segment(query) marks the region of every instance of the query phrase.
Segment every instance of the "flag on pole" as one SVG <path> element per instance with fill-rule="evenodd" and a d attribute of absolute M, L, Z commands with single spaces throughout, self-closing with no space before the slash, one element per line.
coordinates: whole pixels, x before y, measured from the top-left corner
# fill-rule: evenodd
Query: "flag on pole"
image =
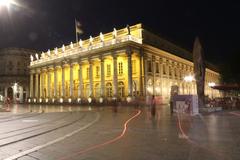
<path fill-rule="evenodd" d="M 76 39 L 76 43 L 78 43 L 78 34 L 81 35 L 79 34 L 83 34 L 83 29 L 82 31 L 80 22 L 75 19 L 75 27 Z"/>
<path fill-rule="evenodd" d="M 83 30 L 81 28 L 81 23 L 75 19 L 75 23 L 76 33 L 79 34 L 83 34 Z"/>

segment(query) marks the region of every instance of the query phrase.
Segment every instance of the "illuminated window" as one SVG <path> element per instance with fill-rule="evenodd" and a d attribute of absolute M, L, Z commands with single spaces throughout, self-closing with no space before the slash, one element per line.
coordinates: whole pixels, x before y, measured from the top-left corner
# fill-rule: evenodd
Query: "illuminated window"
<path fill-rule="evenodd" d="M 89 79 L 89 67 L 87 67 L 86 70 L 86 79 Z"/>
<path fill-rule="evenodd" d="M 156 63 L 156 73 L 159 73 L 159 63 Z"/>
<path fill-rule="evenodd" d="M 111 65 L 109 64 L 107 64 L 107 76 L 111 76 Z"/>
<path fill-rule="evenodd" d="M 152 66 L 151 61 L 147 61 L 147 66 L 148 66 L 147 70 L 148 72 L 152 72 Z"/>
<path fill-rule="evenodd" d="M 120 62 L 118 64 L 118 74 L 121 75 L 123 74 L 123 64 L 124 63 Z"/>
<path fill-rule="evenodd" d="M 98 66 L 96 66 L 96 77 L 99 77 L 100 75 L 100 67 Z"/>
<path fill-rule="evenodd" d="M 112 97 L 112 84 L 110 82 L 106 84 L 106 96 L 108 97 Z"/>
<path fill-rule="evenodd" d="M 136 60 L 132 60 L 132 72 L 133 74 L 136 73 Z"/>

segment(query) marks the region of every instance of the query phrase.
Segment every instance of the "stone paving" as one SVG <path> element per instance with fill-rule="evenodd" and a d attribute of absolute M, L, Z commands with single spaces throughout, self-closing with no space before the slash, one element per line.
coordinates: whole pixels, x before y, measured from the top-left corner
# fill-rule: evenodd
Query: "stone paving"
<path fill-rule="evenodd" d="M 11 112 L 0 114 L 0 141 L 9 141 L 7 140 L 1 140 L 3 136 L 3 132 L 11 132 L 10 136 L 14 134 L 16 130 L 26 127 L 32 128 L 37 125 L 44 128 L 46 124 L 51 128 L 72 122 L 76 120 L 73 124 L 36 137 L 31 138 L 5 146 L 0 147 L 0 160 L 48 143 L 72 132 L 76 133 L 66 137 L 56 142 L 22 156 L 17 160 L 32 160 L 36 159 L 47 160 L 62 160 L 66 159 L 75 160 L 106 160 L 110 159 L 119 160 L 125 159 L 138 160 L 154 159 L 169 160 L 236 160 L 240 159 L 240 141 L 239 137 L 240 131 L 240 111 L 225 111 L 192 117 L 184 114 L 178 114 L 171 115 L 169 111 L 169 106 L 158 106 L 156 115 L 152 118 L 148 107 L 139 108 L 129 107 L 118 107 L 117 111 L 111 107 L 88 107 L 70 106 L 18 105 L 10 106 Z M 137 114 L 138 110 L 141 110 L 141 114 L 133 119 L 128 123 L 126 132 L 121 137 L 126 121 Z M 97 120 L 88 127 L 83 127 L 94 121 Z M 38 116 L 28 117 L 28 115 L 39 114 Z M 24 135 L 39 133 L 39 129 L 38 131 Z M 84 128 L 77 132 L 78 128 Z M 21 130 L 16 132 L 21 133 Z"/>

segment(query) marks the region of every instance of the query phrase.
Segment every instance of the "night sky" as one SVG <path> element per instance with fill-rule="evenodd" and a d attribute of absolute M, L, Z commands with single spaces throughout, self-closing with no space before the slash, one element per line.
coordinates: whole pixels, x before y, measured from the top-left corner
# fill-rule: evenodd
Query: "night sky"
<path fill-rule="evenodd" d="M 227 76 L 229 81 L 235 81 L 232 79 L 240 79 L 240 74 L 238 70 L 240 67 L 239 63 L 240 57 L 240 6 L 237 2 L 225 1 L 224 2 L 211 0 L 190 1 L 178 0 L 174 1 L 168 0 L 123 0 L 119 1 L 115 0 L 26 0 L 16 0 L 19 5 L 10 7 L 8 12 L 6 8 L 0 8 L 0 48 L 9 47 L 20 47 L 34 49 L 41 51 L 47 51 L 47 49 L 61 46 L 75 40 L 75 31 L 74 18 L 78 19 L 82 25 L 84 33 L 81 37 L 83 39 L 87 38 L 91 35 L 94 36 L 99 35 L 99 32 L 107 32 L 112 31 L 113 27 L 120 28 L 138 23 L 142 23 L 149 30 L 172 42 L 191 51 L 195 36 L 199 36 L 204 48 L 206 60 L 218 65 Z"/>

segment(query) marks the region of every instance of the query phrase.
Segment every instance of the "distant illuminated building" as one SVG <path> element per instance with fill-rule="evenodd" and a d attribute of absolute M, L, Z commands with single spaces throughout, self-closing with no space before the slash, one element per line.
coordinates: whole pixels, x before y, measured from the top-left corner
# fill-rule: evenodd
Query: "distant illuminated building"
<path fill-rule="evenodd" d="M 3 48 L 5 49 L 0 49 L 0 101 L 4 101 L 7 97 L 12 101 L 10 102 L 24 102 L 29 96 L 29 73 L 28 64 L 30 63 L 29 56 L 34 53 L 32 50 L 17 48 Z"/>
<path fill-rule="evenodd" d="M 138 96 L 145 97 L 153 95 L 161 96 L 164 103 L 168 103 L 169 99 L 171 86 L 176 85 L 179 87 L 180 94 L 196 94 L 196 85 L 193 77 L 190 82 L 184 80 L 186 76 L 194 76 L 193 72 L 192 53 L 173 44 L 144 29 L 140 23 L 139 24 L 118 30 L 115 29 L 111 32 L 94 37 L 90 36 L 88 40 L 81 40 L 77 43 L 73 43 L 39 54 L 39 59 L 34 56 L 30 64 L 30 97 L 40 102 L 63 102 L 79 102 L 83 100 L 88 101 L 96 100 L 97 102 L 105 100 L 120 99 L 124 101 L 129 97 L 134 97 Z M 206 69 L 206 94 L 212 93 L 211 89 L 207 84 L 212 83 L 219 84 L 220 76 L 218 72 L 212 67 Z M 219 96 L 218 92 L 214 91 L 214 97 Z"/>

